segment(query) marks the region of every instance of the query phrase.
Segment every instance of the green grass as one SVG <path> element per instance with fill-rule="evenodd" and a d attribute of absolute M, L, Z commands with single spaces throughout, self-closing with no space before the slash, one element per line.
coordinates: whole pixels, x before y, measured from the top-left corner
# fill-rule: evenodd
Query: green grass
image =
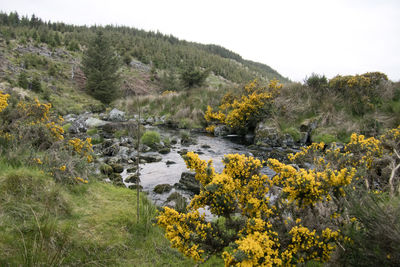
<path fill-rule="evenodd" d="M 141 142 L 146 145 L 152 147 L 156 144 L 159 143 L 160 143 L 161 139 L 160 135 L 158 132 L 154 131 L 147 131 L 142 135 L 141 139 Z"/>
<path fill-rule="evenodd" d="M 136 192 L 125 188 L 116 187 L 112 185 L 98 181 L 92 181 L 88 184 L 81 184 L 69 186 L 62 186 L 54 182 L 52 178 L 34 168 L 23 167 L 15 168 L 10 166 L 3 160 L 0 165 L 0 265 L 46 266 L 50 265 L 131 266 L 193 266 L 194 262 L 185 258 L 177 251 L 171 248 L 169 242 L 164 238 L 162 230 L 153 224 L 156 209 L 144 195 L 140 196 L 141 206 L 139 223 L 136 222 Z"/>

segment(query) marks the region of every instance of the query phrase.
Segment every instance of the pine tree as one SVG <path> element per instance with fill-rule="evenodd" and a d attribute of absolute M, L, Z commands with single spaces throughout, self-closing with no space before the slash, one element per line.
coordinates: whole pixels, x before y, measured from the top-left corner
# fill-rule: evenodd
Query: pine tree
<path fill-rule="evenodd" d="M 118 91 L 119 75 L 118 71 L 120 66 L 120 62 L 113 49 L 109 40 L 102 31 L 98 31 L 95 37 L 91 40 L 83 58 L 83 71 L 87 79 L 86 86 L 88 93 L 105 104 L 108 104 L 116 98 Z"/>

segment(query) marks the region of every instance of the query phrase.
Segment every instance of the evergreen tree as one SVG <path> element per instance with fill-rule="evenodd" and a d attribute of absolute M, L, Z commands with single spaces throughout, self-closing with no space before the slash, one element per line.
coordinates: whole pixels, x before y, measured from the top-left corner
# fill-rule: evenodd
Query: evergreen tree
<path fill-rule="evenodd" d="M 102 102 L 108 104 L 116 98 L 118 90 L 119 76 L 118 70 L 120 66 L 120 62 L 113 49 L 108 38 L 104 34 L 102 31 L 98 31 L 95 37 L 91 40 L 83 58 L 83 71 L 87 78 L 86 87 L 89 93 Z"/>
<path fill-rule="evenodd" d="M 195 68 L 193 65 L 189 65 L 181 74 L 181 80 L 184 87 L 189 88 L 190 88 L 203 85 L 205 81 L 209 74 L 209 70 L 200 70 L 199 68 Z"/>

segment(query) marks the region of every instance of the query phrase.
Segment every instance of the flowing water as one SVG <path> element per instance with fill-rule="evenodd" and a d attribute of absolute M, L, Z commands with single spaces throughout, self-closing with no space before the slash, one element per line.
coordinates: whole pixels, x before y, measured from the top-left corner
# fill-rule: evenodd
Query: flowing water
<path fill-rule="evenodd" d="M 192 195 L 188 192 L 174 188 L 169 193 L 158 194 L 153 192 L 154 187 L 159 184 L 168 184 L 173 185 L 179 182 L 182 172 L 188 171 L 185 163 L 178 151 L 185 149 L 199 153 L 200 158 L 204 160 L 213 160 L 213 164 L 217 172 L 221 172 L 223 168 L 222 160 L 225 154 L 233 154 L 235 153 L 252 155 L 247 148 L 238 138 L 234 136 L 223 138 L 210 136 L 203 134 L 194 134 L 190 135 L 196 140 L 197 145 L 182 146 L 179 142 L 175 145 L 173 145 L 170 153 L 164 155 L 161 162 L 141 164 L 140 169 L 141 184 L 143 187 L 143 191 L 147 193 L 150 199 L 157 205 L 164 205 L 168 196 L 175 191 L 190 199 Z M 176 138 L 179 134 L 178 130 L 152 127 L 147 130 L 154 130 L 159 132 L 162 137 Z M 265 167 L 262 172 L 268 175 L 273 175 L 273 171 Z M 126 169 L 122 174 L 123 178 L 127 177 Z M 167 166 L 168 161 L 176 162 Z"/>

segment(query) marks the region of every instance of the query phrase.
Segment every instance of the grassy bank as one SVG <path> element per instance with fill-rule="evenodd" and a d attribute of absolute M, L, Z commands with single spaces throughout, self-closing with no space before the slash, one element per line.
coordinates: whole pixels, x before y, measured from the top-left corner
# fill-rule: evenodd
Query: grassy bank
<path fill-rule="evenodd" d="M 135 191 L 92 180 L 89 184 L 61 185 L 54 182 L 53 178 L 32 167 L 12 167 L 2 158 L 0 165 L 0 265 L 5 266 L 21 265 L 26 266 L 58 265 L 121 266 L 190 266 L 195 264 L 170 247 L 169 242 L 165 239 L 161 230 L 157 226 L 153 226 L 153 220 L 156 210 L 144 195 L 141 195 L 140 223 L 136 223 L 136 195 Z"/>

